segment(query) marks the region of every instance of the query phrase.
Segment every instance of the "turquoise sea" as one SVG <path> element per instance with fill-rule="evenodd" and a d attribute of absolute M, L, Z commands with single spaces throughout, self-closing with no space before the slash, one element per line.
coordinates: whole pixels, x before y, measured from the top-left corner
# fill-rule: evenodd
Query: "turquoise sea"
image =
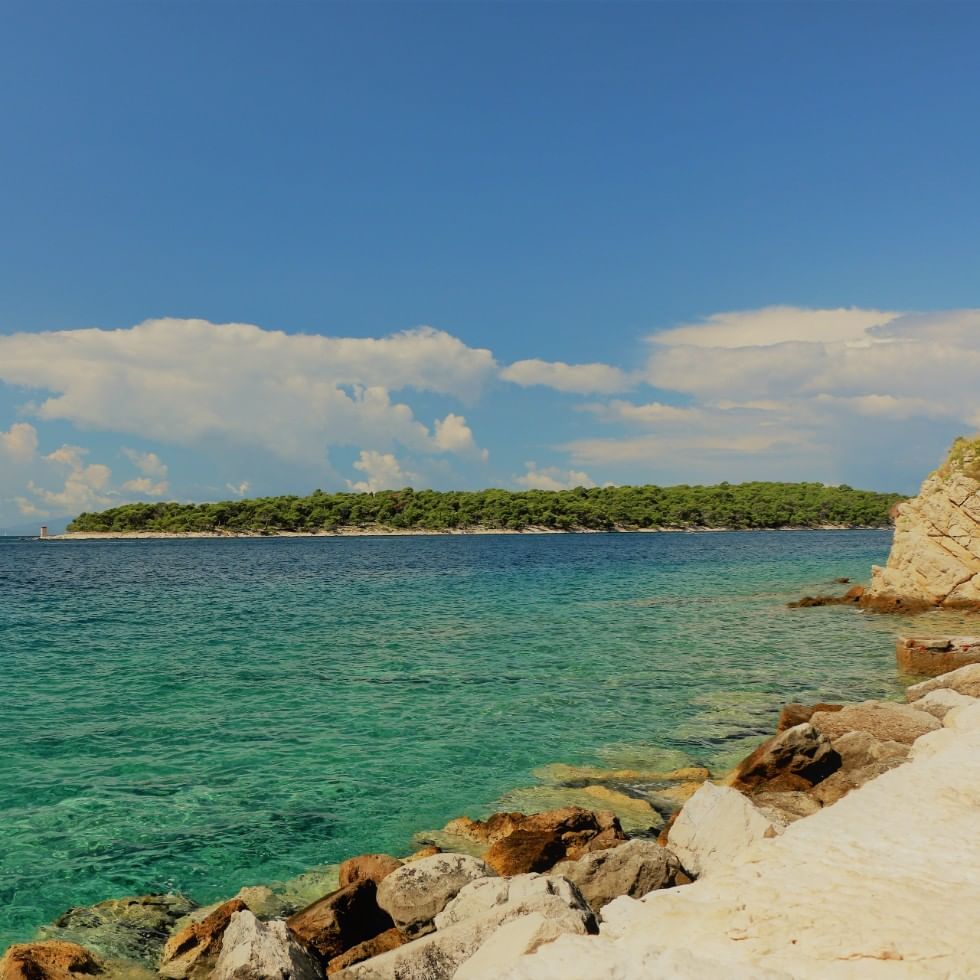
<path fill-rule="evenodd" d="M 723 768 L 772 728 L 783 701 L 897 696 L 892 644 L 902 621 L 845 608 L 786 609 L 785 602 L 805 592 L 832 591 L 837 575 L 860 580 L 887 555 L 891 532 L 849 531 L 72 542 L 0 541 L 0 949 L 68 908 L 122 895 L 177 890 L 203 902 L 227 896 L 243 885 L 281 880 L 366 850 L 406 853 L 413 832 L 486 811 L 506 791 L 535 783 L 531 770 L 555 762 L 621 767 L 683 758 Z"/>

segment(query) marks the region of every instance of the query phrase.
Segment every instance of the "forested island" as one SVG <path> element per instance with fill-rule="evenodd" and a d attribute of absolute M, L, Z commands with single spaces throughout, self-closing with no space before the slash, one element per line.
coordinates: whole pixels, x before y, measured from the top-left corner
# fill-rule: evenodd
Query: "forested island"
<path fill-rule="evenodd" d="M 318 490 L 307 496 L 282 496 L 207 503 L 132 503 L 96 513 L 83 513 L 68 525 L 68 532 L 111 533 L 196 533 L 255 534 L 340 532 L 345 529 L 409 531 L 498 530 L 608 531 L 658 529 L 758 529 L 788 527 L 883 527 L 891 524 L 891 509 L 903 496 L 814 483 L 751 482 L 738 484 L 658 486 L 615 486 L 554 491 L 526 490 L 439 491 L 406 489 L 368 493 L 328 493 Z"/>

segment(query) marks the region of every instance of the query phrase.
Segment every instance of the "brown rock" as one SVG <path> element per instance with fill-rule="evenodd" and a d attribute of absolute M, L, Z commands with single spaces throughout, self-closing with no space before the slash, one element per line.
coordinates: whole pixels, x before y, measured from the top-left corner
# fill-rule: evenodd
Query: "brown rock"
<path fill-rule="evenodd" d="M 551 831 L 517 830 L 492 844 L 485 857 L 487 863 L 501 878 L 531 872 L 543 872 L 565 858 L 566 850 L 559 833 Z"/>
<path fill-rule="evenodd" d="M 936 718 L 909 705 L 893 702 L 867 701 L 850 705 L 835 713 L 817 712 L 811 717 L 811 724 L 832 740 L 852 731 L 864 731 L 879 740 L 901 742 L 909 745 L 922 735 L 941 727 L 940 723 Z"/>
<path fill-rule="evenodd" d="M 39 942 L 10 945 L 0 962 L 0 980 L 71 980 L 75 978 L 104 975 L 103 963 L 79 944 L 57 940 Z"/>
<path fill-rule="evenodd" d="M 858 770 L 884 762 L 897 764 L 905 761 L 909 754 L 910 745 L 895 741 L 883 741 L 874 737 L 865 731 L 851 731 L 834 740 L 833 747 L 841 757 L 842 762 L 841 769 Z"/>
<path fill-rule="evenodd" d="M 809 723 L 804 723 L 783 731 L 763 744 L 744 760 L 726 780 L 726 784 L 744 793 L 766 791 L 805 791 L 835 771 L 841 764 L 840 757 L 831 745 L 830 740 Z M 834 713 L 827 713 L 827 717 L 835 717 Z"/>
<path fill-rule="evenodd" d="M 484 821 L 474 820 L 464 816 L 450 821 L 444 828 L 444 833 L 457 835 L 479 843 L 491 844 L 522 826 L 524 821 L 528 819 L 525 814 L 517 812 L 501 812 L 493 814 Z"/>
<path fill-rule="evenodd" d="M 782 732 L 797 725 L 810 721 L 813 714 L 818 711 L 839 711 L 844 705 L 825 703 L 819 703 L 812 705 L 807 705 L 800 703 L 788 703 L 782 708 L 776 728 L 777 733 Z"/>
<path fill-rule="evenodd" d="M 383 854 L 368 854 L 348 859 L 340 865 L 339 874 L 339 884 L 342 888 L 359 881 L 368 880 L 373 881 L 377 886 L 389 873 L 402 866 L 403 862 L 389 855 Z"/>
<path fill-rule="evenodd" d="M 191 923 L 170 937 L 163 948 L 159 971 L 161 976 L 175 980 L 204 978 L 211 972 L 220 950 L 223 937 L 234 913 L 249 908 L 241 899 L 232 899 L 220 905 L 201 921 Z"/>
<path fill-rule="evenodd" d="M 789 608 L 807 608 L 823 606 L 846 605 L 856 605 L 864 603 L 865 591 L 863 586 L 857 585 L 848 590 L 843 596 L 827 595 L 807 596 L 787 604 Z"/>
<path fill-rule="evenodd" d="M 907 674 L 935 677 L 967 665 L 980 663 L 980 637 L 971 636 L 911 637 L 898 637 L 896 644 L 896 661 L 900 671 Z"/>
<path fill-rule="evenodd" d="M 752 801 L 762 813 L 771 819 L 774 823 L 786 825 L 817 812 L 820 808 L 820 803 L 806 793 L 797 791 L 783 792 L 770 792 L 766 791 L 752 795 Z"/>
<path fill-rule="evenodd" d="M 389 915 L 378 907 L 376 900 L 377 885 L 371 879 L 364 879 L 337 890 L 291 916 L 287 921 L 290 931 L 325 964 L 355 946 L 392 928 L 394 924 Z"/>
<path fill-rule="evenodd" d="M 432 844 L 419 849 L 405 859 L 404 863 L 410 863 L 428 857 L 443 853 L 442 849 L 436 845 Z"/>
<path fill-rule="evenodd" d="M 334 974 L 350 966 L 399 947 L 408 941 L 396 928 L 392 928 L 349 949 L 344 953 L 330 960 L 326 969 L 327 974 Z"/>
<path fill-rule="evenodd" d="M 903 760 L 899 759 L 893 759 L 889 761 L 875 763 L 859 769 L 843 769 L 838 771 L 811 790 L 811 797 L 822 806 L 830 806 L 848 794 L 851 790 L 861 787 L 866 783 L 901 764 Z"/>

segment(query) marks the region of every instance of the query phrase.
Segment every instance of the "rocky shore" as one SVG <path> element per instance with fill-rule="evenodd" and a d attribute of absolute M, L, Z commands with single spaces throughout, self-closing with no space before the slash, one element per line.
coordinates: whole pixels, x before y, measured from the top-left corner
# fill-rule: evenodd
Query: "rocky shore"
<path fill-rule="evenodd" d="M 199 909 L 180 895 L 123 898 L 66 913 L 34 942 L 12 946 L 0 962 L 1 980 L 62 980 L 73 977 L 245 980 L 404 980 L 640 977 L 656 969 L 690 977 L 967 976 L 980 970 L 969 909 L 980 908 L 980 838 L 960 832 L 963 820 L 980 820 L 980 664 L 971 664 L 911 686 L 907 703 L 785 705 L 775 733 L 722 779 L 712 780 L 703 768 L 651 774 L 679 807 L 655 840 L 656 823 L 628 834 L 613 811 L 570 806 L 540 813 L 501 812 L 481 821 L 462 817 L 449 823 L 433 843 L 402 859 L 382 854 L 359 855 L 340 865 L 338 886 L 301 908 L 289 907 L 267 887 L 252 887 L 217 905 Z M 944 929 L 930 937 L 921 926 L 942 915 Z M 104 953 L 107 930 L 114 931 L 114 957 Z M 956 847 L 955 865 L 935 850 Z"/>

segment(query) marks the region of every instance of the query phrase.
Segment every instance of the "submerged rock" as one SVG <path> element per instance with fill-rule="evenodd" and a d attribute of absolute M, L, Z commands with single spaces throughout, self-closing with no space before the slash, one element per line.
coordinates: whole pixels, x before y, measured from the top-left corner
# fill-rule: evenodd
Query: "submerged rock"
<path fill-rule="evenodd" d="M 164 944 L 177 923 L 196 908 L 195 903 L 182 896 L 171 894 L 160 894 L 107 900 L 92 906 L 72 908 L 52 923 L 38 929 L 38 939 L 53 939 L 76 943 L 93 950 L 107 959 L 120 959 L 156 965 Z"/>
<path fill-rule="evenodd" d="M 378 888 L 371 879 L 364 879 L 338 889 L 291 916 L 287 921 L 290 931 L 324 964 L 351 948 L 393 927 L 393 920 L 378 904 Z"/>
<path fill-rule="evenodd" d="M 405 936 L 417 938 L 435 929 L 434 919 L 468 882 L 495 874 L 488 865 L 474 857 L 456 854 L 440 854 L 402 866 L 387 876 L 378 888 L 377 903 Z"/>
<path fill-rule="evenodd" d="M 552 874 L 566 878 L 576 886 L 593 910 L 598 910 L 616 898 L 624 895 L 638 898 L 652 891 L 673 885 L 680 865 L 677 859 L 670 851 L 653 841 L 636 839 L 628 841 L 614 848 L 586 855 L 576 861 L 561 862 L 552 869 Z"/>
<path fill-rule="evenodd" d="M 234 913 L 224 934 L 219 955 L 209 980 L 318 980 L 323 975 L 316 963 L 290 933 L 284 920 L 261 923 L 248 909 Z"/>

